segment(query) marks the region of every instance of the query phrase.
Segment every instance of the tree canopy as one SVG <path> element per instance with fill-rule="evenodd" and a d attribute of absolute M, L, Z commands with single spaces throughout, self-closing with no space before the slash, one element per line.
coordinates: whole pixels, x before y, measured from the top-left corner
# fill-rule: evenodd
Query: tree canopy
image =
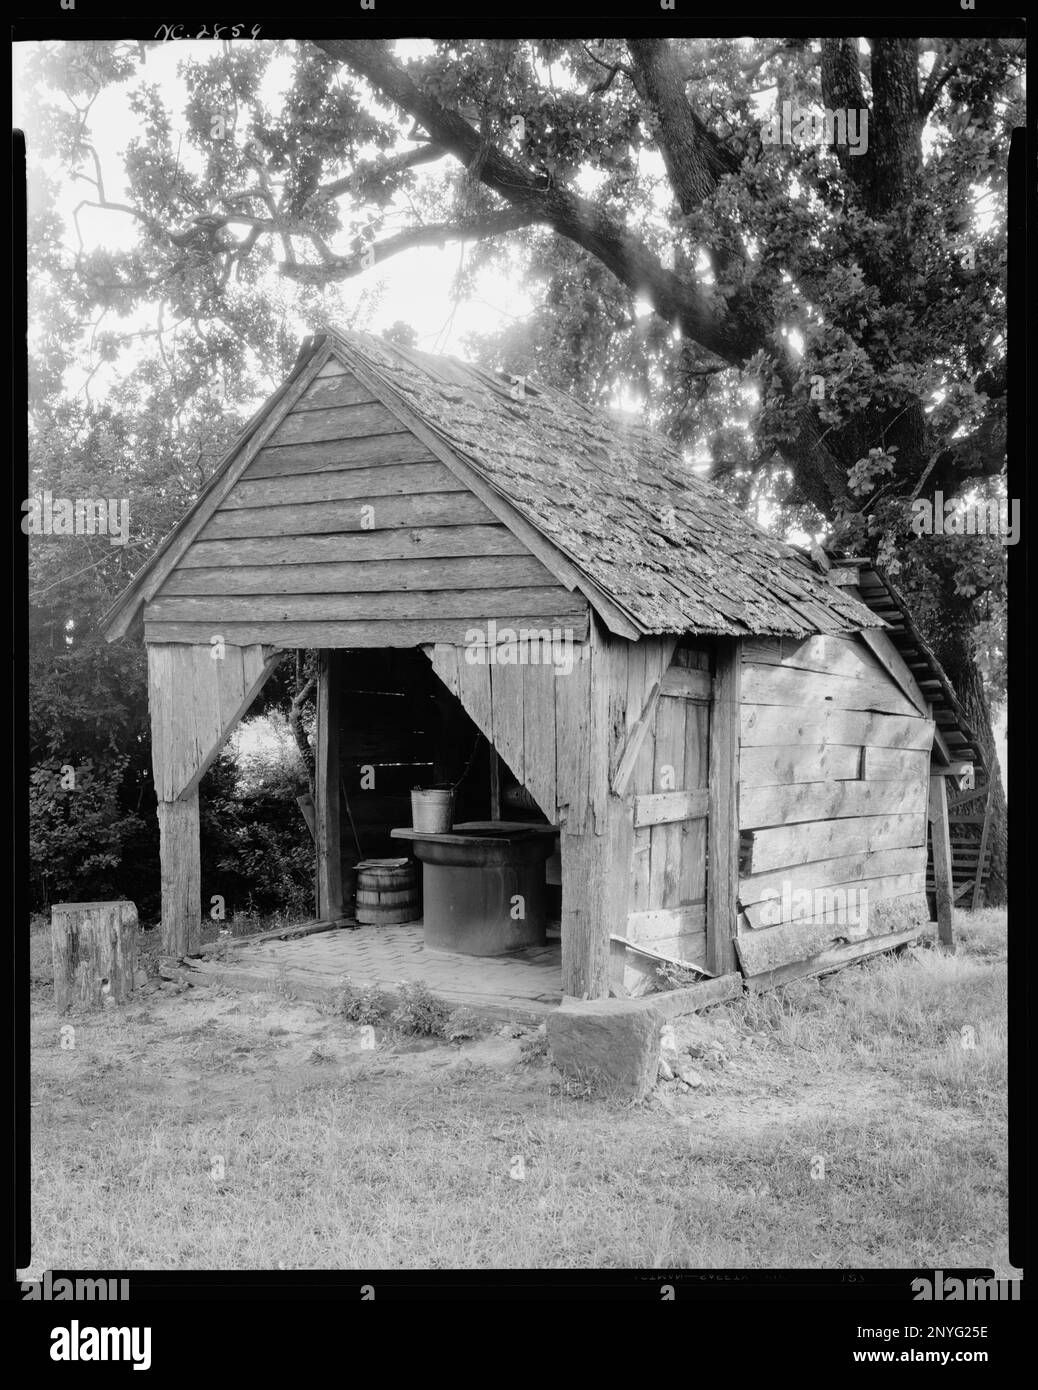
<path fill-rule="evenodd" d="M 39 94 L 28 139 L 55 178 L 80 180 L 87 191 L 66 229 L 44 178 L 34 187 L 32 291 L 34 444 L 45 453 L 71 357 L 112 366 L 118 385 L 104 407 L 173 425 L 178 455 L 137 453 L 143 473 L 212 466 L 213 421 L 236 424 L 234 408 L 276 382 L 297 349 L 295 325 L 365 318 L 364 301 L 342 287 L 370 285 L 416 248 L 460 240 L 468 248 L 453 293 L 463 299 L 487 272 L 525 287 L 534 307 L 506 329 L 472 338 L 468 353 L 516 374 L 540 373 L 590 402 L 625 400 L 687 449 L 689 461 L 781 533 L 796 531 L 876 560 L 909 596 L 993 763 L 989 705 L 1004 694 L 1005 549 L 995 536 L 917 536 L 911 502 L 1004 497 L 1006 174 L 1010 134 L 1023 123 L 1023 50 L 1015 39 L 813 38 L 227 42 L 193 46 L 180 64 L 178 97 L 148 77 L 149 44 L 41 44 L 29 69 Z M 111 88 L 124 89 L 134 121 L 117 180 L 104 168 L 90 125 L 96 101 Z M 767 138 L 790 112 L 863 112 L 867 142 Z M 137 233 L 121 250 L 89 242 L 81 223 L 90 208 L 126 217 Z M 996 884 L 1005 858 L 996 835 Z"/>

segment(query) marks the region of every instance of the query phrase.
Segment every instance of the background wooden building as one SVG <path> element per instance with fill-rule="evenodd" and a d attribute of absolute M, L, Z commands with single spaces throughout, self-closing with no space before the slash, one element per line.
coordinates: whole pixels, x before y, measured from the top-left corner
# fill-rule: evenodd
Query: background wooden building
<path fill-rule="evenodd" d="M 436 774 L 453 779 L 476 749 L 464 786 L 469 818 L 491 817 L 518 803 L 559 828 L 563 991 L 601 998 L 639 951 L 699 964 L 718 977 L 738 970 L 757 987 L 911 940 L 929 919 L 925 890 L 934 718 L 925 690 L 856 587 L 861 576 L 838 562 L 830 575 L 753 525 L 660 437 L 550 389 L 358 335 L 327 334 L 307 342 L 292 375 L 249 424 L 194 505 L 105 618 L 109 640 L 140 629 L 148 646 L 154 765 L 161 833 L 164 931 L 180 954 L 197 946 L 200 909 L 197 784 L 285 649 L 321 650 L 317 735 L 318 915 L 339 917 L 358 839 L 368 854 L 382 851 L 410 786 Z M 788 905 L 790 892 L 868 888 L 868 922 L 848 927 Z M 361 768 L 375 767 L 374 789 L 359 791 Z"/>

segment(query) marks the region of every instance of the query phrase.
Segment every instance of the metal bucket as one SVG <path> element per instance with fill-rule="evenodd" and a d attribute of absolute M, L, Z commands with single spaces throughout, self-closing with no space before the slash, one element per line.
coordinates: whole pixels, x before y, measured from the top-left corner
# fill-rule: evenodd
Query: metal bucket
<path fill-rule="evenodd" d="M 453 789 L 415 789 L 411 791 L 413 829 L 429 833 L 445 833 L 450 831 L 453 818 L 453 806 L 454 794 Z"/>

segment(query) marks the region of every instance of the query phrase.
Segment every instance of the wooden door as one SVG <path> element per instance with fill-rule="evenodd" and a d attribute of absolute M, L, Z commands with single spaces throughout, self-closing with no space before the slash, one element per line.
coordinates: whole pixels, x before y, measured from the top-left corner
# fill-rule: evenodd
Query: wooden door
<path fill-rule="evenodd" d="M 639 756 L 633 776 L 633 880 L 627 939 L 669 958 L 706 966 L 707 838 L 710 704 L 712 683 L 707 650 L 679 646 L 661 682 L 654 723 Z M 629 989 L 640 974 L 650 979 L 656 969 L 651 960 L 628 951 L 626 971 Z"/>

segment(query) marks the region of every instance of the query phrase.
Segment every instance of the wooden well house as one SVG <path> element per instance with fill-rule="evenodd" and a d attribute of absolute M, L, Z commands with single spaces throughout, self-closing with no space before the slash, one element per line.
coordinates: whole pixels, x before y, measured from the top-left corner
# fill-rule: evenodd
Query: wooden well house
<path fill-rule="evenodd" d="M 459 778 L 463 815 L 476 820 L 521 814 L 558 829 L 558 851 L 547 871 L 559 884 L 562 992 L 591 999 L 624 992 L 636 963 L 682 962 L 760 988 L 913 940 L 930 919 L 925 892 L 931 779 L 963 771 L 936 747 L 931 702 L 877 614 L 862 599 L 855 565 L 820 566 L 764 533 L 692 469 L 668 440 L 546 387 L 390 344 L 367 335 L 329 333 L 307 341 L 292 374 L 243 431 L 198 499 L 104 619 L 109 640 L 141 629 L 148 649 L 154 773 L 161 835 L 163 927 L 172 950 L 191 955 L 198 945 L 201 908 L 198 783 L 286 650 L 320 649 L 316 757 L 317 915 L 348 918 L 351 870 L 360 854 L 402 853 L 389 829 L 408 824 L 410 787 Z M 869 910 L 856 921 L 834 921 L 831 904 L 867 888 Z"/>

